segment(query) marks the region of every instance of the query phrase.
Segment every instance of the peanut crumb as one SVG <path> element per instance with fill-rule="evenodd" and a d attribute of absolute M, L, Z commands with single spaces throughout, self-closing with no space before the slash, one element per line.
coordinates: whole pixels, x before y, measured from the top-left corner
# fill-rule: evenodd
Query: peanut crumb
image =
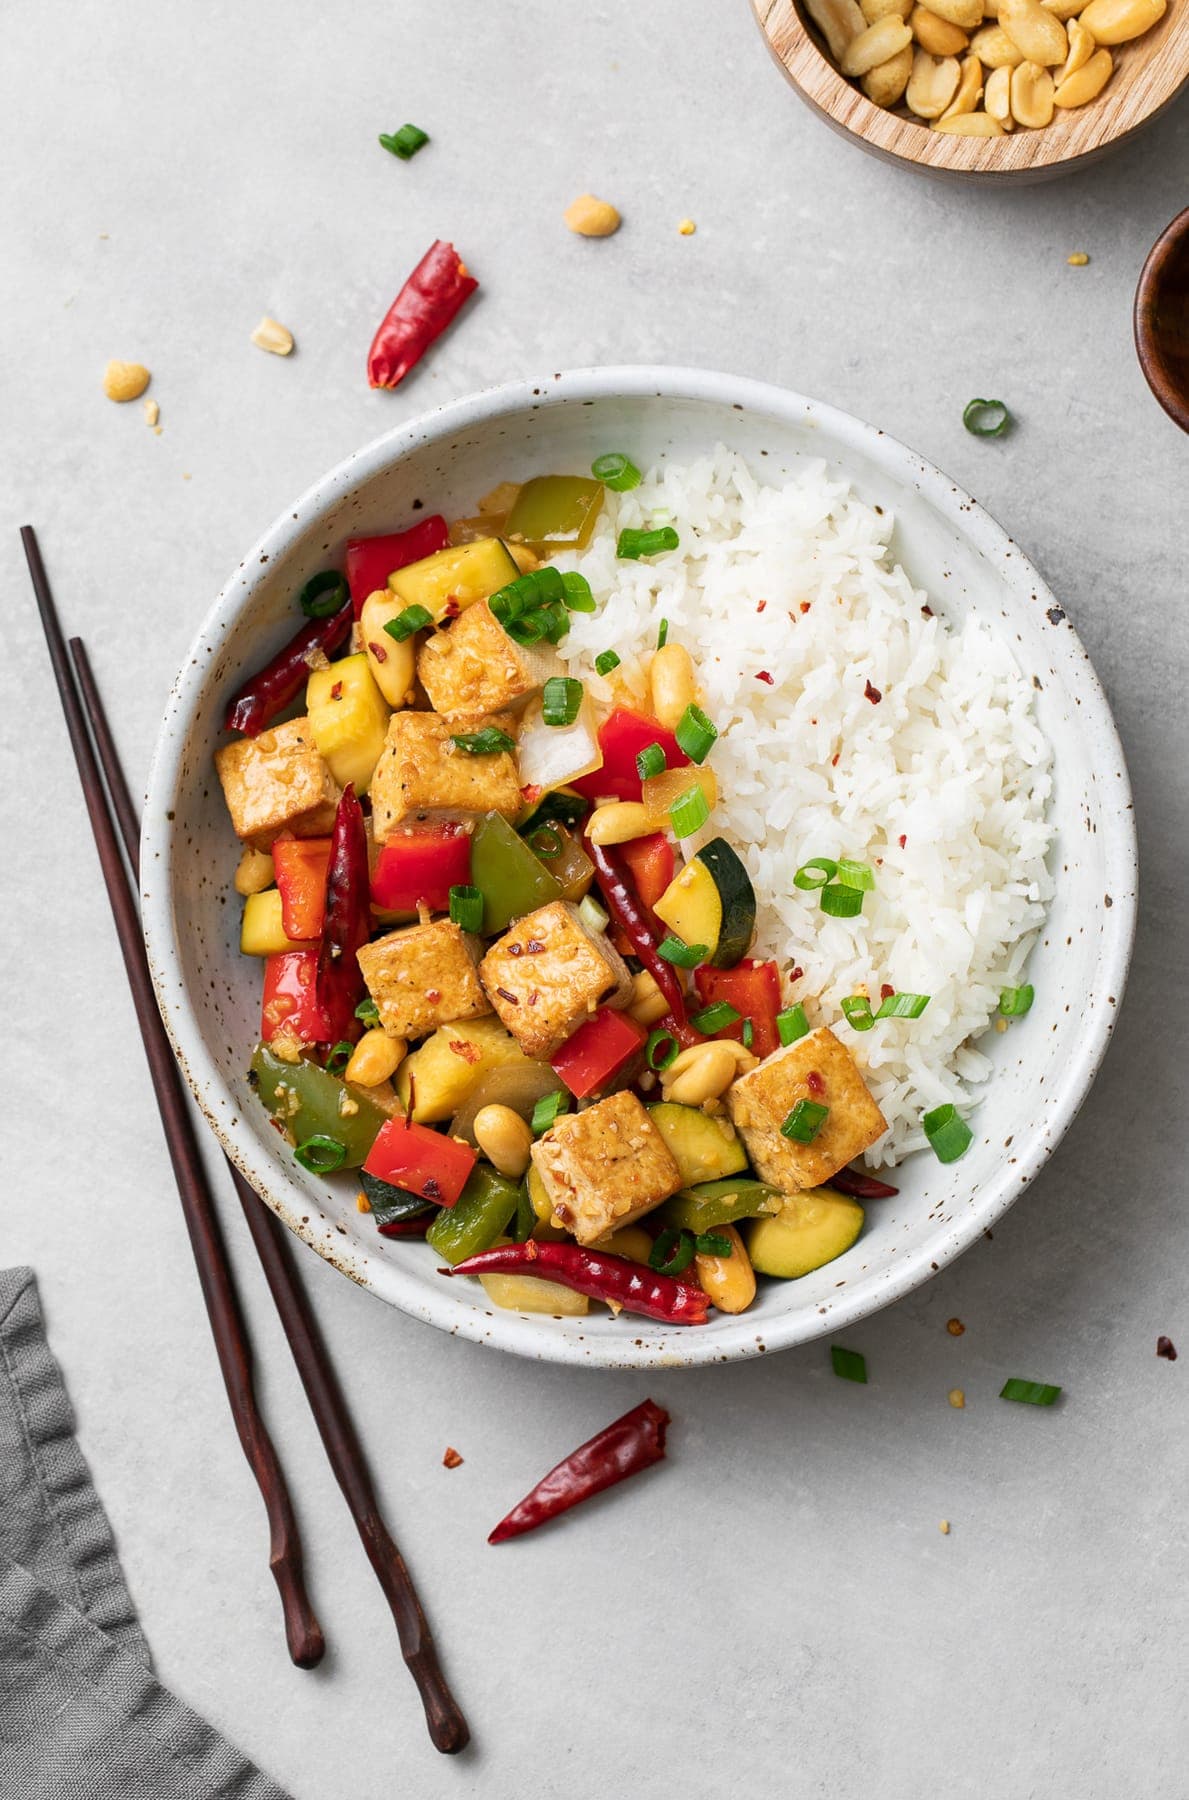
<path fill-rule="evenodd" d="M 1067 259 L 1068 266 L 1081 267 L 1089 265 L 1090 259 L 1087 253 L 1080 251 L 1070 254 Z"/>
<path fill-rule="evenodd" d="M 951 1407 L 960 1410 L 965 1408 L 965 1394 L 963 1389 L 955 1388 L 949 1391 L 947 1398 Z"/>
<path fill-rule="evenodd" d="M 938 1526 L 943 1535 L 950 1535 L 950 1523 L 947 1519 L 943 1519 Z"/>
<path fill-rule="evenodd" d="M 278 356 L 288 356 L 294 350 L 294 339 L 292 333 L 276 320 L 265 315 L 250 336 L 252 343 L 262 349 Z"/>
<path fill-rule="evenodd" d="M 183 481 L 189 481 L 193 478 L 189 472 L 183 472 L 182 477 Z"/>
<path fill-rule="evenodd" d="M 112 360 L 106 366 L 103 378 L 103 390 L 108 398 L 119 403 L 125 403 L 140 397 L 148 387 L 151 379 L 150 371 L 143 364 Z"/>
<path fill-rule="evenodd" d="M 447 1447 L 442 1460 L 444 1468 L 453 1469 L 463 1464 L 464 1459 L 454 1447 Z"/>
<path fill-rule="evenodd" d="M 680 235 L 687 237 L 695 234 L 697 228 L 696 223 L 692 218 L 686 217 L 680 221 L 677 229 Z"/>
<path fill-rule="evenodd" d="M 144 401 L 143 408 L 145 421 L 151 428 L 158 424 L 160 414 L 158 402 L 154 399 L 150 398 Z"/>
<path fill-rule="evenodd" d="M 370 1201 L 365 1193 L 361 1189 L 356 1196 L 356 1204 L 357 1210 L 361 1213 L 368 1213 L 372 1210 Z"/>
<path fill-rule="evenodd" d="M 947 1322 L 946 1328 L 948 1333 L 952 1336 L 959 1337 L 964 1334 L 966 1328 L 963 1322 L 956 1316 L 950 1318 Z"/>
<path fill-rule="evenodd" d="M 997 1017 L 995 1021 L 995 1028 L 997 1032 L 1001 1034 L 1007 1031 L 1009 1021 L 1003 1017 Z"/>

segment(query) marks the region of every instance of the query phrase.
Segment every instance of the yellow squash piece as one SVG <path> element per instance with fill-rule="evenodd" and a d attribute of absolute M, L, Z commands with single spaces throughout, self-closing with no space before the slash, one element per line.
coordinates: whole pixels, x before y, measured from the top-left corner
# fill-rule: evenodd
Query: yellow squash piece
<path fill-rule="evenodd" d="M 404 607 L 419 604 L 429 612 L 434 623 L 441 624 L 475 602 L 489 597 L 518 577 L 520 571 L 505 545 L 498 537 L 487 537 L 473 542 L 449 546 L 390 575 L 389 586 Z"/>
<path fill-rule="evenodd" d="M 341 788 L 352 782 L 359 794 L 366 792 L 384 745 L 390 709 L 372 674 L 368 654 L 359 653 L 312 672 L 307 687 L 307 708 L 310 731 L 317 749 Z"/>
<path fill-rule="evenodd" d="M 688 766 L 667 770 L 642 782 L 642 801 L 646 810 L 648 832 L 673 828 L 670 814 L 672 806 L 697 785 L 701 787 L 711 812 L 718 801 L 717 781 L 713 772 L 709 767 Z"/>
<path fill-rule="evenodd" d="M 864 1209 L 853 1200 L 827 1187 L 818 1187 L 787 1197 L 779 1213 L 769 1217 L 753 1219 L 749 1225 L 747 1246 L 753 1268 L 760 1273 L 785 1279 L 804 1276 L 843 1254 L 856 1241 L 864 1222 Z"/>
<path fill-rule="evenodd" d="M 687 945 L 706 945 L 708 961 L 712 959 L 721 934 L 723 911 L 721 897 L 710 869 L 696 857 L 675 877 L 653 908 L 657 916 Z"/>
<path fill-rule="evenodd" d="M 279 890 L 273 888 L 247 896 L 242 917 L 240 948 L 243 954 L 265 957 L 289 951 L 313 948 L 310 943 L 296 941 L 289 938 L 283 929 L 281 896 Z"/>
<path fill-rule="evenodd" d="M 503 1309 L 562 1316 L 585 1316 L 589 1309 L 589 1298 L 559 1284 L 540 1278 L 515 1274 L 493 1274 L 479 1277 L 488 1299 Z"/>
<path fill-rule="evenodd" d="M 401 1063 L 396 1088 L 403 1108 L 408 1104 L 411 1082 L 415 1083 L 415 1104 L 412 1117 L 416 1123 L 436 1123 L 450 1119 L 470 1097 L 481 1077 L 511 1062 L 528 1061 L 514 1039 L 494 1017 L 488 1016 L 441 1026 Z"/>

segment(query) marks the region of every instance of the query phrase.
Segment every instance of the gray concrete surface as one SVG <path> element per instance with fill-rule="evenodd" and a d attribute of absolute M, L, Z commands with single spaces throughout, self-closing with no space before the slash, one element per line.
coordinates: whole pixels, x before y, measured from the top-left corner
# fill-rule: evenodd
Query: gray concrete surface
<path fill-rule="evenodd" d="M 957 190 L 865 158 L 812 118 L 771 65 L 745 0 L 600 0 L 581 8 L 475 0 L 138 7 L 125 0 L 14 0 L 0 70 L 0 527 L 4 1036 L 0 1261 L 34 1264 L 94 1468 L 162 1674 L 305 1800 L 451 1796 L 791 1793 L 835 1800 L 1108 1800 L 1184 1793 L 1189 1364 L 1156 1360 L 1158 1332 L 1189 1345 L 1183 1035 L 1189 991 L 1183 924 L 1189 752 L 1184 571 L 1189 445 L 1148 397 L 1130 346 L 1130 301 L 1144 253 L 1189 188 L 1189 109 L 1086 175 L 1019 192 Z M 15 531 L 34 520 L 70 627 L 87 635 L 132 776 L 145 775 L 163 696 L 201 614 L 242 550 L 294 494 L 351 448 L 430 404 L 505 377 L 591 362 L 682 360 L 775 378 L 871 419 L 917 447 L 985 501 L 1043 568 L 1082 632 L 1113 699 L 1138 793 L 1145 904 L 1129 999 L 1109 1062 L 1059 1157 L 989 1241 L 925 1290 L 851 1334 L 872 1369 L 865 1390 L 833 1379 L 824 1346 L 732 1369 L 651 1380 L 520 1365 L 405 1321 L 306 1255 L 301 1268 L 350 1389 L 388 1508 L 424 1590 L 477 1743 L 461 1763 L 434 1757 L 378 1593 L 333 1486 L 233 1201 L 225 1212 L 259 1349 L 265 1400 L 294 1481 L 330 1653 L 315 1675 L 286 1665 L 257 1499 L 229 1424 Z M 669 1467 L 538 1540 L 490 1552 L 485 1530 L 554 1457 L 651 1389 L 676 1415 Z M 396 395 L 368 393 L 363 362 L 375 321 L 433 236 L 454 236 L 484 283 L 479 304 Z M 98 390 L 108 356 L 148 362 L 163 435 Z M 578 244 L 560 226 L 565 203 L 588 187 L 619 202 L 627 223 L 612 242 Z M 1006 442 L 979 443 L 960 424 L 972 394 L 1002 396 L 1020 419 Z M 1065 1403 L 1048 1413 L 1000 1404 L 996 1391 L 1012 1372 L 1063 1383 Z M 407 168 L 383 155 L 374 136 L 408 118 L 430 130 L 434 145 Z M 299 354 L 285 363 L 254 350 L 248 334 L 266 309 L 293 327 Z"/>

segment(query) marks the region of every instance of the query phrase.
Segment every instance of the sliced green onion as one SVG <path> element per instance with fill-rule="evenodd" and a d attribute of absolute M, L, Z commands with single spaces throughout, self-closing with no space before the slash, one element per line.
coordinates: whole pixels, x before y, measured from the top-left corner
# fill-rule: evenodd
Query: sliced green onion
<path fill-rule="evenodd" d="M 621 658 L 612 650 L 607 650 L 598 655 L 595 662 L 595 668 L 598 675 L 604 677 L 620 665 Z"/>
<path fill-rule="evenodd" d="M 655 1072 L 662 1072 L 670 1066 L 679 1053 L 678 1043 L 671 1033 L 662 1029 L 655 1029 L 649 1035 L 646 1046 L 645 1056 L 648 1067 Z"/>
<path fill-rule="evenodd" d="M 370 1029 L 378 1026 L 380 1022 L 378 1009 L 374 1000 L 369 996 L 359 1003 L 355 1010 L 354 1016 Z"/>
<path fill-rule="evenodd" d="M 693 835 L 709 819 L 710 809 L 704 790 L 699 784 L 691 789 L 677 800 L 670 809 L 669 815 L 672 828 L 679 840 Z"/>
<path fill-rule="evenodd" d="M 696 968 L 709 956 L 709 946 L 702 944 L 690 945 L 674 934 L 667 934 L 657 948 L 657 954 L 663 959 L 676 966 L 687 968 Z"/>
<path fill-rule="evenodd" d="M 838 918 L 851 918 L 861 914 L 863 906 L 863 890 L 845 886 L 840 883 L 829 883 L 820 890 L 820 902 L 821 910 L 830 916 Z"/>
<path fill-rule="evenodd" d="M 569 632 L 570 626 L 569 615 L 564 604 L 560 601 L 546 604 L 533 617 L 540 620 L 545 638 L 553 645 L 559 644 Z"/>
<path fill-rule="evenodd" d="M 706 1036 L 710 1036 L 737 1023 L 741 1016 L 735 1007 L 724 1001 L 718 1001 L 710 1004 L 697 1013 L 691 1016 L 690 1021 L 694 1028 Z"/>
<path fill-rule="evenodd" d="M 384 631 L 398 642 L 404 642 L 418 630 L 432 624 L 432 614 L 423 606 L 416 604 L 404 608 L 395 618 L 384 624 Z"/>
<path fill-rule="evenodd" d="M 581 681 L 572 677 L 553 677 L 545 682 L 542 692 L 542 717 L 545 724 L 552 727 L 567 727 L 575 722 L 581 707 L 585 690 Z"/>
<path fill-rule="evenodd" d="M 865 1358 L 862 1354 L 839 1346 L 831 1346 L 831 1359 L 833 1371 L 840 1378 L 866 1385 L 868 1379 Z"/>
<path fill-rule="evenodd" d="M 875 1020 L 868 997 L 864 995 L 847 996 L 841 1000 L 841 1009 L 848 1022 L 855 1031 L 864 1032 L 873 1028 Z"/>
<path fill-rule="evenodd" d="M 876 1019 L 895 1018 L 918 1019 L 929 1004 L 931 995 L 901 992 L 883 999 L 875 1015 Z"/>
<path fill-rule="evenodd" d="M 351 1058 L 354 1047 L 350 1042 L 343 1040 L 334 1044 L 327 1056 L 325 1065 L 328 1072 L 336 1076 L 341 1076 Z"/>
<path fill-rule="evenodd" d="M 515 750 L 515 739 L 497 727 L 485 727 L 477 733 L 452 734 L 451 740 L 454 745 L 469 755 L 489 755 L 501 752 L 509 752 Z"/>
<path fill-rule="evenodd" d="M 829 1107 L 817 1102 L 802 1098 L 796 1102 L 780 1127 L 781 1135 L 792 1141 L 805 1145 L 811 1144 L 816 1138 L 829 1116 Z"/>
<path fill-rule="evenodd" d="M 1035 989 L 1030 983 L 1022 986 L 1004 989 L 1000 996 L 999 1010 L 1001 1015 L 1007 1017 L 1023 1016 L 1030 1010 L 1035 998 Z"/>
<path fill-rule="evenodd" d="M 677 549 L 680 541 L 677 531 L 670 525 L 650 530 L 625 528 L 620 532 L 615 553 L 619 559 L 634 560 Z"/>
<path fill-rule="evenodd" d="M 809 1034 L 811 1029 L 803 1007 L 799 1002 L 778 1014 L 775 1021 L 780 1042 L 783 1047 L 787 1047 Z"/>
<path fill-rule="evenodd" d="M 947 1103 L 925 1114 L 922 1121 L 923 1129 L 939 1161 L 949 1163 L 958 1160 L 966 1151 L 973 1140 L 973 1133 L 967 1123 L 958 1113 L 954 1105 Z"/>
<path fill-rule="evenodd" d="M 1009 1378 L 1001 1389 L 999 1397 L 1008 1400 L 1026 1404 L 1041 1406 L 1051 1406 L 1063 1391 L 1060 1386 L 1031 1381 L 1019 1378 Z"/>
<path fill-rule="evenodd" d="M 544 821 L 525 835 L 525 841 L 536 855 L 543 860 L 553 859 L 560 854 L 564 846 L 562 837 L 558 829 L 552 822 Z"/>
<path fill-rule="evenodd" d="M 667 642 L 668 634 L 668 618 L 662 618 L 659 623 L 657 637 L 657 650 L 663 648 Z"/>
<path fill-rule="evenodd" d="M 687 1268 L 694 1255 L 694 1239 L 688 1231 L 669 1228 L 661 1232 L 656 1239 L 648 1258 L 649 1265 L 653 1270 L 668 1276 L 678 1275 Z"/>
<path fill-rule="evenodd" d="M 380 134 L 378 140 L 382 147 L 402 160 L 409 161 L 429 140 L 428 134 L 413 124 L 407 123 L 391 134 Z"/>
<path fill-rule="evenodd" d="M 733 1255 L 733 1245 L 731 1240 L 719 1234 L 711 1232 L 695 1236 L 694 1244 L 696 1253 L 723 1257 Z"/>
<path fill-rule="evenodd" d="M 340 1141 L 326 1134 L 316 1134 L 307 1139 L 294 1150 L 295 1160 L 308 1171 L 318 1174 L 329 1174 L 343 1165 L 347 1154 L 346 1146 Z"/>
<path fill-rule="evenodd" d="M 449 916 L 451 921 L 467 932 L 478 933 L 482 930 L 484 911 L 484 897 L 480 889 L 471 885 L 459 884 L 451 886 L 449 893 Z"/>
<path fill-rule="evenodd" d="M 642 781 L 664 772 L 667 766 L 667 762 L 664 750 L 660 744 L 654 742 L 639 752 L 636 758 L 637 771 Z"/>
<path fill-rule="evenodd" d="M 812 891 L 822 888 L 838 874 L 838 864 L 834 860 L 826 858 L 813 858 L 799 867 L 793 877 L 794 886 L 803 891 Z"/>
<path fill-rule="evenodd" d="M 963 412 L 962 421 L 966 429 L 974 435 L 982 437 L 997 437 L 1003 435 L 1012 423 L 1012 416 L 1003 401 L 976 398 L 968 402 Z"/>
<path fill-rule="evenodd" d="M 505 631 L 515 642 L 523 647 L 530 647 L 539 642 L 546 636 L 547 624 L 545 615 L 542 609 L 516 616 L 506 624 Z"/>
<path fill-rule="evenodd" d="M 610 921 L 609 913 L 588 893 L 580 903 L 578 909 L 579 917 L 590 932 L 598 935 L 604 933 L 608 928 Z"/>
<path fill-rule="evenodd" d="M 560 1115 L 568 1111 L 569 1105 L 569 1095 L 561 1089 L 540 1097 L 535 1104 L 531 1119 L 531 1127 L 534 1137 L 539 1137 L 549 1130 Z"/>
<path fill-rule="evenodd" d="M 754 1024 L 752 1018 L 747 1017 L 742 1020 L 741 1038 L 744 1048 L 751 1050 L 754 1039 Z"/>
<path fill-rule="evenodd" d="M 298 601 L 302 612 L 311 619 L 326 618 L 341 610 L 351 597 L 344 575 L 336 571 L 323 571 L 310 579 L 299 592 Z"/>
<path fill-rule="evenodd" d="M 837 881 L 843 885 L 860 891 L 874 891 L 875 887 L 874 873 L 869 865 L 846 859 L 839 859 L 837 867 Z"/>
<path fill-rule="evenodd" d="M 592 475 L 613 491 L 618 492 L 628 491 L 638 486 L 642 479 L 641 472 L 627 456 L 620 453 L 608 453 L 595 459 L 591 466 Z"/>
<path fill-rule="evenodd" d="M 561 575 L 563 590 L 562 598 L 567 610 L 585 613 L 593 613 L 597 608 L 588 580 L 580 572 L 566 572 Z"/>
<path fill-rule="evenodd" d="M 547 565 L 540 569 L 520 575 L 491 596 L 488 603 L 493 614 L 505 628 L 516 619 L 541 607 L 548 602 L 563 600 L 565 593 L 564 577 L 554 566 Z"/>
<path fill-rule="evenodd" d="M 717 729 L 703 711 L 697 705 L 690 703 L 676 728 L 675 737 L 679 746 L 693 763 L 702 764 L 717 738 Z"/>

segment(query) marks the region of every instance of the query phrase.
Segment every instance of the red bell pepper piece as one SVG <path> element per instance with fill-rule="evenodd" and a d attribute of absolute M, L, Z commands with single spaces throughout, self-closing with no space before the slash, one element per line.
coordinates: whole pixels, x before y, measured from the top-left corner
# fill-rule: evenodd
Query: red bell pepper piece
<path fill-rule="evenodd" d="M 744 959 L 730 969 L 719 969 L 704 964 L 695 971 L 694 980 L 699 997 L 704 1004 L 725 1000 L 741 1014 L 740 1020 L 713 1035 L 742 1041 L 744 1019 L 750 1018 L 753 1026 L 751 1049 L 761 1059 L 781 1047 L 776 1019 L 781 1007 L 781 986 L 778 966 L 775 962 Z"/>
<path fill-rule="evenodd" d="M 275 841 L 272 852 L 277 887 L 281 897 L 282 923 L 287 936 L 296 940 L 318 940 L 322 935 L 328 872 L 331 852 L 331 838 L 282 838 Z"/>
<path fill-rule="evenodd" d="M 507 1514 L 489 1535 L 487 1542 L 495 1544 L 530 1531 L 592 1496 L 663 1459 L 670 1414 L 648 1398 L 579 1447 L 556 1466 Z"/>
<path fill-rule="evenodd" d="M 363 1166 L 367 1173 L 445 1207 L 454 1207 L 477 1160 L 477 1153 L 473 1148 L 431 1128 L 395 1116 L 382 1125 Z"/>
<path fill-rule="evenodd" d="M 861 1170 L 846 1166 L 829 1178 L 828 1185 L 841 1193 L 863 1200 L 874 1200 L 895 1197 L 900 1191 L 895 1187 L 883 1182 Z"/>
<path fill-rule="evenodd" d="M 554 1281 L 597 1299 L 618 1301 L 624 1310 L 673 1324 L 694 1325 L 707 1323 L 708 1298 L 702 1288 L 653 1271 L 648 1267 L 608 1252 L 585 1248 L 569 1242 L 529 1241 L 496 1246 L 457 1263 L 451 1272 L 455 1275 L 509 1273 L 536 1276 Z"/>
<path fill-rule="evenodd" d="M 633 879 L 636 891 L 644 906 L 651 911 L 673 880 L 675 864 L 674 846 L 663 831 L 624 843 L 619 847 L 621 855 Z"/>
<path fill-rule="evenodd" d="M 356 954 L 371 934 L 367 840 L 362 812 L 353 784 L 348 784 L 340 798 L 331 840 L 322 941 L 318 952 L 317 999 L 331 1026 L 332 1041 L 349 1040 L 358 1032 L 354 1010 L 363 996 L 365 986 Z"/>
<path fill-rule="evenodd" d="M 447 327 L 470 294 L 479 286 L 477 280 L 469 274 L 452 244 L 438 239 L 409 276 L 378 328 L 368 354 L 368 380 L 372 388 L 395 388 Z"/>
<path fill-rule="evenodd" d="M 551 1067 L 577 1098 L 586 1098 L 611 1085 L 646 1043 L 648 1034 L 636 1021 L 624 1012 L 605 1006 L 588 1018 L 551 1058 Z"/>
<path fill-rule="evenodd" d="M 364 602 L 375 590 L 386 588 L 389 575 L 444 548 L 448 541 L 448 523 L 441 515 L 430 515 L 406 530 L 393 534 L 349 540 L 346 551 L 346 575 L 356 619 L 360 616 Z"/>
<path fill-rule="evenodd" d="M 639 753 L 653 743 L 659 744 L 665 754 L 667 767 L 687 766 L 690 759 L 680 748 L 674 735 L 649 716 L 621 708 L 613 711 L 598 729 L 598 739 L 604 760 L 601 768 L 569 784 L 585 797 L 591 799 L 610 795 L 620 800 L 640 802 L 642 794 L 642 781 L 635 761 Z"/>
<path fill-rule="evenodd" d="M 329 657 L 348 638 L 353 621 L 353 607 L 347 604 L 328 618 L 311 620 L 301 627 L 285 647 L 241 688 L 229 703 L 224 721 L 226 729 L 256 737 L 281 711 L 286 708 L 304 687 L 310 674 L 312 656 L 316 651 Z"/>
<path fill-rule="evenodd" d="M 381 848 L 372 877 L 372 900 L 377 907 L 389 911 L 413 911 L 421 902 L 432 910 L 448 909 L 450 888 L 455 885 L 469 885 L 471 872 L 471 838 L 463 825 L 455 821 L 442 821 L 397 834 Z"/>
<path fill-rule="evenodd" d="M 335 1041 L 336 1036 L 318 1003 L 316 989 L 317 950 L 311 949 L 273 954 L 266 959 L 262 1005 L 261 1038 L 267 1044 L 283 1029 L 295 1034 L 305 1045 Z"/>
<path fill-rule="evenodd" d="M 614 923 L 625 933 L 632 950 L 655 980 L 669 1006 L 670 1022 L 668 1027 L 683 1048 L 704 1040 L 689 1024 L 684 994 L 674 966 L 658 955 L 659 937 L 649 912 L 643 907 L 619 855 L 607 847 L 594 844 L 587 838 L 587 851 L 594 863 L 599 887 Z"/>

